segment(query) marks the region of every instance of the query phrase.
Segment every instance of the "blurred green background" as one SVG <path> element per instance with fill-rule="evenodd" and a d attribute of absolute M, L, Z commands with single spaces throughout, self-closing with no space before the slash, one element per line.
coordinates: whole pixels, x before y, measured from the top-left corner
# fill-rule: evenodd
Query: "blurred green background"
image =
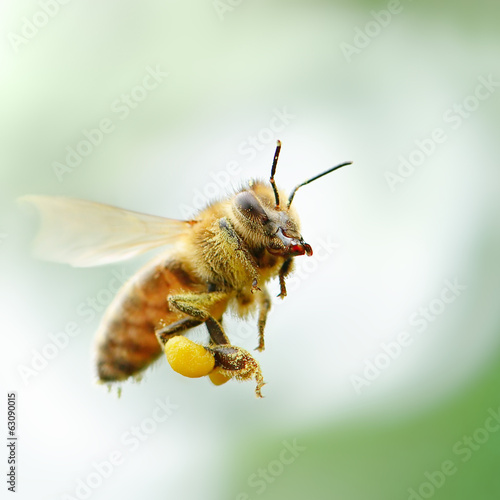
<path fill-rule="evenodd" d="M 494 2 L 328 1 L 70 1 L 44 0 L 1 3 L 0 225 L 2 420 L 6 414 L 7 392 L 18 392 L 18 498 L 67 498 L 287 499 L 394 500 L 499 499 L 500 421 L 500 293 L 500 184 L 498 127 L 500 107 L 500 6 Z M 299 258 L 297 273 L 289 281 L 289 297 L 276 303 L 267 325 L 266 352 L 258 355 L 266 381 L 264 400 L 255 400 L 252 383 L 211 386 L 207 380 L 189 380 L 174 374 L 163 359 L 148 371 L 142 383 L 125 383 L 121 398 L 94 384 L 92 337 L 117 279 L 132 275 L 148 257 L 99 268 L 80 269 L 34 260 L 29 249 L 38 223 L 33 213 L 15 204 L 18 196 L 31 193 L 73 196 L 174 218 L 187 218 L 209 198 L 221 198 L 250 177 L 268 177 L 276 139 L 283 143 L 276 181 L 286 189 L 337 163 L 352 160 L 354 164 L 301 190 L 293 201 L 301 215 L 303 235 L 316 252 L 312 259 Z M 257 343 L 255 320 L 227 319 L 227 332 L 234 343 L 251 350 Z M 204 339 L 201 328 L 191 337 Z"/>

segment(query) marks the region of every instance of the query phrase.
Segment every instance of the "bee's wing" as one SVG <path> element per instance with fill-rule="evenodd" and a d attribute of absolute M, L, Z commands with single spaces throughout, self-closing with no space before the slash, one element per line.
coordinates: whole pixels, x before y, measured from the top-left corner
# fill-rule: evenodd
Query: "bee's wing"
<path fill-rule="evenodd" d="M 134 212 L 99 203 L 70 198 L 34 195 L 20 197 L 20 201 L 30 203 L 38 209 L 41 217 L 41 226 L 35 241 L 35 255 L 45 260 L 67 263 L 77 267 L 89 267 L 124 260 L 153 248 L 172 243 L 184 232 L 190 229 L 190 222 L 176 220 Z"/>

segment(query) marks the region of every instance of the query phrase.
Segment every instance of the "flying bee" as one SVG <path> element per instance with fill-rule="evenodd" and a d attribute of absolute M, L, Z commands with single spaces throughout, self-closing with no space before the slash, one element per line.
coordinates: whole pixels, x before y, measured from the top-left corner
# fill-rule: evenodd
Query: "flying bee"
<path fill-rule="evenodd" d="M 27 196 L 21 198 L 35 206 L 41 214 L 41 226 L 34 248 L 39 257 L 80 267 L 94 266 L 124 260 L 156 247 L 168 245 L 168 249 L 138 271 L 119 291 L 105 313 L 96 335 L 96 361 L 98 378 L 105 383 L 118 382 L 139 374 L 165 351 L 173 370 L 190 377 L 209 375 L 216 385 L 233 378 L 241 380 L 255 379 L 256 395 L 260 397 L 264 380 L 258 363 L 248 351 L 231 344 L 222 326 L 223 313 L 230 307 L 240 318 L 258 309 L 258 351 L 264 350 L 264 330 L 272 301 L 265 284 L 273 278 L 279 278 L 280 298 L 286 297 L 286 277 L 292 272 L 294 257 L 313 254 L 311 246 L 305 242 L 300 232 L 298 215 L 291 204 L 299 188 L 351 162 L 340 164 L 298 185 L 287 198 L 277 187 L 274 179 L 281 145 L 278 140 L 269 183 L 255 180 L 227 199 L 209 204 L 194 220 L 182 221 L 133 212 L 98 203 L 61 197 Z M 204 322 L 211 338 L 206 347 L 178 337 Z"/>

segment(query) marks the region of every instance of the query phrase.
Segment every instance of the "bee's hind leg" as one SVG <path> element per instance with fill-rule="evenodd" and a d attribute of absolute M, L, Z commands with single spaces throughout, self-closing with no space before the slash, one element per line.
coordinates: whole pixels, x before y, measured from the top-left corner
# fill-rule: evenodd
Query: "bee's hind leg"
<path fill-rule="evenodd" d="M 265 383 L 258 363 L 249 352 L 239 347 L 231 345 L 220 323 L 206 309 L 210 308 L 215 310 L 217 302 L 227 303 L 228 296 L 223 292 L 207 292 L 209 293 L 179 295 L 169 297 L 170 306 L 194 318 L 199 324 L 205 321 L 212 343 L 206 349 L 213 354 L 215 361 L 215 367 L 225 375 L 240 380 L 248 380 L 254 378 L 257 384 L 255 391 L 258 397 L 262 397 L 261 389 Z M 222 317 L 223 308 L 219 314 Z"/>
<path fill-rule="evenodd" d="M 191 317 L 185 319 L 197 322 L 196 326 L 206 321 L 212 341 L 216 344 L 228 344 L 230 343 L 219 322 L 215 319 L 214 315 L 221 317 L 226 307 L 229 296 L 224 292 L 216 292 L 194 293 L 170 296 L 168 300 L 170 307 L 179 311 Z"/>
<path fill-rule="evenodd" d="M 187 330 L 198 326 L 204 322 L 193 318 L 184 318 L 171 324 L 161 328 L 155 331 L 156 336 L 160 344 L 160 345 L 164 346 L 170 338 L 183 333 Z"/>
<path fill-rule="evenodd" d="M 214 355 L 215 361 L 215 366 L 224 374 L 228 377 L 232 377 L 242 381 L 254 378 L 257 384 L 255 391 L 257 397 L 262 398 L 261 389 L 265 383 L 258 363 L 249 352 L 239 347 L 230 345 L 229 342 L 225 343 L 220 343 L 215 340 L 221 338 L 221 336 L 226 337 L 220 324 L 214 319 L 210 317 L 206 322 L 207 328 L 214 343 L 207 348 Z"/>
<path fill-rule="evenodd" d="M 263 351 L 265 347 L 264 337 L 264 333 L 267 320 L 268 314 L 271 308 L 271 299 L 267 289 L 263 287 L 258 297 L 259 303 L 260 303 L 258 320 L 259 342 L 258 346 L 255 350 Z"/>
<path fill-rule="evenodd" d="M 257 385 L 255 391 L 257 397 L 262 398 L 261 390 L 265 383 L 262 374 L 259 364 L 252 356 L 249 352 L 239 347 L 228 345 L 212 345 L 207 349 L 214 354 L 215 361 L 215 365 L 225 376 L 234 378 L 241 381 L 255 379 Z"/>

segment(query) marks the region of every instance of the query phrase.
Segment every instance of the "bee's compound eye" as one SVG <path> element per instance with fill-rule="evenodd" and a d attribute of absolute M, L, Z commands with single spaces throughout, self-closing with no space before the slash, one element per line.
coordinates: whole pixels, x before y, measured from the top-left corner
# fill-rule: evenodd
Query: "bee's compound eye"
<path fill-rule="evenodd" d="M 192 341 L 182 336 L 176 336 L 168 340 L 164 348 L 167 359 L 173 370 L 182 375 L 191 378 L 198 378 L 209 374 L 213 370 L 215 363 L 214 355 L 203 346 Z"/>
<path fill-rule="evenodd" d="M 251 219 L 259 220 L 261 223 L 265 223 L 268 221 L 268 217 L 266 213 L 260 203 L 257 199 L 252 193 L 247 191 L 243 191 L 235 197 L 235 204 L 237 208 L 242 214 Z"/>

